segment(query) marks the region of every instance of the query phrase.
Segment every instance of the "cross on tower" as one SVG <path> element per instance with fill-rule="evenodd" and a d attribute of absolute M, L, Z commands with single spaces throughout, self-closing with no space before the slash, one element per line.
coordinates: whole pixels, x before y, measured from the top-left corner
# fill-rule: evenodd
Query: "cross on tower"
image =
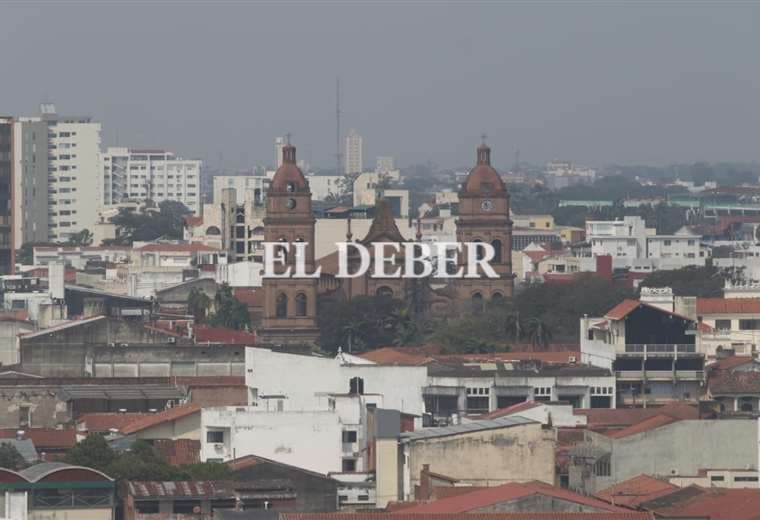
<path fill-rule="evenodd" d="M 481 134 L 481 139 L 483 147 L 484 146 L 486 145 L 487 137 L 488 137 L 486 133 L 485 132 Z"/>
<path fill-rule="evenodd" d="M 285 134 L 286 144 L 289 145 L 290 145 L 291 135 L 293 135 L 289 132 Z"/>

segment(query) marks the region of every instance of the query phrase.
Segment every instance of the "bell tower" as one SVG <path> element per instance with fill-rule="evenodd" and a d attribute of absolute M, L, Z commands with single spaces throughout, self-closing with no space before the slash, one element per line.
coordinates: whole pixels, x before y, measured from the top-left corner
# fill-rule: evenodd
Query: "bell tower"
<path fill-rule="evenodd" d="M 513 292 L 513 279 L 511 258 L 512 248 L 512 221 L 510 220 L 509 197 L 506 187 L 496 170 L 491 166 L 490 149 L 486 144 L 484 135 L 482 144 L 477 148 L 476 165 L 470 172 L 459 193 L 459 216 L 456 222 L 457 241 L 461 243 L 472 242 L 487 242 L 495 248 L 495 255 L 490 264 L 499 277 L 495 278 L 488 278 L 484 275 L 480 278 L 466 278 L 456 279 L 457 295 L 460 301 L 471 301 L 475 308 L 482 307 L 486 302 L 502 298 L 511 299 Z M 463 250 L 459 256 L 459 267 L 466 268 L 467 256 L 463 246 Z"/>
<path fill-rule="evenodd" d="M 308 183 L 296 164 L 296 148 L 290 144 L 289 137 L 282 149 L 283 159 L 271 182 L 267 195 L 266 216 L 264 220 L 264 234 L 266 242 L 280 242 L 284 247 L 276 253 L 284 258 L 284 263 L 275 263 L 275 273 L 282 273 L 290 266 L 291 278 L 263 278 L 264 306 L 262 328 L 259 332 L 263 342 L 274 344 L 316 344 L 320 335 L 316 323 L 317 278 L 294 277 L 299 252 L 296 248 L 296 243 L 306 243 L 303 253 L 305 257 L 305 272 L 309 274 L 314 271 L 315 261 L 314 257 L 315 219 L 312 214 L 310 189 Z"/>

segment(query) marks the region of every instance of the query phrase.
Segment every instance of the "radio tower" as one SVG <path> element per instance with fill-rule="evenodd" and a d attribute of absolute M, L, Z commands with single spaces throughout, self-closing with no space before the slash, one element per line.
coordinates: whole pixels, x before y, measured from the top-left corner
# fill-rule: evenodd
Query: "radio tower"
<path fill-rule="evenodd" d="M 336 150 L 335 154 L 336 160 L 336 175 L 342 175 L 342 165 L 341 140 L 340 119 L 341 121 L 340 96 L 340 80 L 338 76 L 336 79 Z"/>

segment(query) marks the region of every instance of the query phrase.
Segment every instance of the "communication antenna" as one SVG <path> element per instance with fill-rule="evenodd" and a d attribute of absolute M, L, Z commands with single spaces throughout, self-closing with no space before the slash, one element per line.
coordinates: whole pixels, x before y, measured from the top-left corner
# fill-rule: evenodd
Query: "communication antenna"
<path fill-rule="evenodd" d="M 340 96 L 340 80 L 338 76 L 336 79 L 336 151 L 335 155 L 336 159 L 336 175 L 342 175 L 342 167 L 341 140 L 341 119 Z"/>

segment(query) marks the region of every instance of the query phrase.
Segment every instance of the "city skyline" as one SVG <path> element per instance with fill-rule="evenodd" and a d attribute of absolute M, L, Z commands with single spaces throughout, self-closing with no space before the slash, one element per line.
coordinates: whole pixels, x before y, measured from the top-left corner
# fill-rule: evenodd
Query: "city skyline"
<path fill-rule="evenodd" d="M 393 155 L 401 166 L 430 160 L 448 167 L 465 167 L 471 160 L 471 148 L 483 130 L 499 153 L 493 160 L 500 169 L 508 168 L 518 147 L 524 161 L 540 163 L 557 158 L 597 166 L 609 163 L 662 165 L 676 163 L 759 160 L 754 138 L 760 118 L 752 87 L 760 78 L 750 66 L 759 38 L 752 24 L 760 7 L 735 3 L 723 10 L 707 4 L 682 8 L 675 4 L 634 6 L 626 3 L 561 5 L 479 4 L 477 10 L 466 5 L 384 7 L 379 4 L 256 4 L 188 5 L 179 11 L 169 2 L 133 7 L 117 2 L 99 6 L 88 4 L 4 4 L 0 9 L 0 40 L 5 43 L 0 65 L 6 72 L 0 114 L 34 115 L 39 102 L 54 101 L 62 113 L 90 115 L 102 124 L 104 146 L 164 146 L 185 156 L 202 158 L 209 166 L 241 169 L 270 162 L 272 138 L 292 132 L 305 161 L 320 167 L 334 166 L 334 81 L 341 77 L 343 128 L 357 128 L 365 139 L 365 158 Z M 273 35 L 285 33 L 277 54 L 270 51 Z"/>

